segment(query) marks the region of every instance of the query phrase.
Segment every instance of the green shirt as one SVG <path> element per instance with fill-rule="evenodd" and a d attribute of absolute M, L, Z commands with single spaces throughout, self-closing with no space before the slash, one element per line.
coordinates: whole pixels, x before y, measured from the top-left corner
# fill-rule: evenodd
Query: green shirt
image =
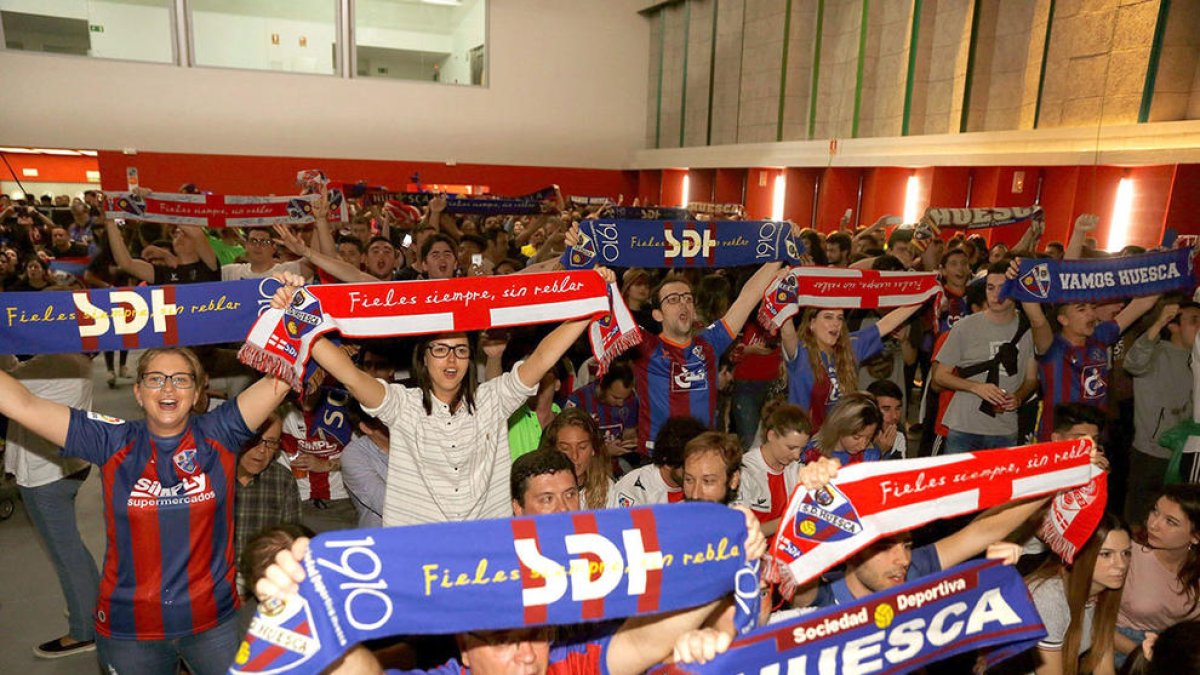
<path fill-rule="evenodd" d="M 537 413 L 525 403 L 508 418 L 508 426 L 510 453 L 511 457 L 514 461 L 521 456 L 537 449 L 540 443 L 542 428 L 538 420 Z M 552 412 L 557 414 L 562 411 L 557 404 L 552 404 Z"/>

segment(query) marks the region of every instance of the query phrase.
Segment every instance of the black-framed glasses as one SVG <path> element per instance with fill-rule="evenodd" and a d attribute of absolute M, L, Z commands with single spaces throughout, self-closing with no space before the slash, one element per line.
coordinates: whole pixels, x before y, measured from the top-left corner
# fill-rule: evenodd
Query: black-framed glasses
<path fill-rule="evenodd" d="M 672 293 L 665 296 L 661 299 L 661 304 L 664 306 L 672 306 L 680 303 L 684 303 L 689 305 L 694 304 L 694 295 L 690 292 L 680 292 L 678 293 Z"/>
<path fill-rule="evenodd" d="M 431 343 L 426 348 L 428 353 L 435 358 L 445 358 L 452 352 L 458 359 L 466 359 L 470 357 L 470 346 L 465 344 L 451 345 L 441 343 Z"/>
<path fill-rule="evenodd" d="M 195 375 L 189 372 L 181 372 L 169 374 L 155 371 L 144 373 L 141 379 L 141 385 L 149 389 L 160 389 L 164 387 L 169 380 L 175 389 L 192 389 L 195 385 Z"/>
<path fill-rule="evenodd" d="M 255 441 L 252 447 L 255 447 L 261 445 L 265 446 L 272 451 L 277 450 L 281 447 L 281 438 L 270 438 L 258 437 Z"/>

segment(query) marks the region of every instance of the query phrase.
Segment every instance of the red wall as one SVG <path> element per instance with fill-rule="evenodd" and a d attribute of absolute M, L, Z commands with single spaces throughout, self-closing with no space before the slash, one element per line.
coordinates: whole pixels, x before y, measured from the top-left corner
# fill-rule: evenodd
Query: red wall
<path fill-rule="evenodd" d="M 201 190 L 224 194 L 289 194 L 296 191 L 295 176 L 299 170 L 320 168 L 333 180 L 352 182 L 362 180 L 401 191 L 418 171 L 422 182 L 485 185 L 495 194 L 504 196 L 526 194 L 551 184 L 558 184 L 564 195 L 603 196 L 616 197 L 623 193 L 629 201 L 639 189 L 638 174 L 632 171 L 477 164 L 460 164 L 449 166 L 443 163 L 315 158 L 185 154 L 142 152 L 132 156 L 113 151 L 100 151 L 98 156 L 103 189 L 120 190 L 126 188 L 126 167 L 137 166 L 140 185 L 163 191 L 174 191 L 186 183 L 195 183 Z"/>
<path fill-rule="evenodd" d="M 65 156 L 21 153 L 0 153 L 7 162 L 8 166 L 3 167 L 0 174 L 6 180 L 10 180 L 12 176 L 8 169 L 10 165 L 16 175 L 16 179 L 23 183 L 51 182 L 58 183 L 88 183 L 87 171 L 96 171 L 98 167 L 97 158 L 86 156 Z M 27 168 L 35 168 L 38 172 L 38 177 L 25 177 L 22 171 Z"/>
<path fill-rule="evenodd" d="M 718 203 L 730 203 L 739 204 L 743 203 L 743 196 L 747 174 L 746 169 L 735 169 L 717 168 L 715 179 L 715 196 L 714 201 Z"/>

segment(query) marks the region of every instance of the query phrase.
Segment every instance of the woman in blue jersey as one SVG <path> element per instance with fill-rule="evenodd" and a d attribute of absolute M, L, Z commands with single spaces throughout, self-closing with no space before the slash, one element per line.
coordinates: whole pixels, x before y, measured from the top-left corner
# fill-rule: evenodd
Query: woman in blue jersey
<path fill-rule="evenodd" d="M 98 653 L 104 672 L 120 674 L 174 674 L 181 657 L 195 675 L 227 672 L 238 645 L 233 526 L 237 452 L 289 391 L 285 382 L 266 377 L 242 392 L 235 401 L 201 415 L 207 379 L 203 366 L 191 350 L 167 348 L 146 350 L 138 365 L 133 393 L 146 419 L 129 421 L 68 407 L 33 395 L 15 379 L 0 371 L 0 413 L 62 448 L 62 455 L 83 458 L 101 467 L 107 543 L 95 617 Z"/>
<path fill-rule="evenodd" d="M 877 323 L 852 333 L 846 328 L 844 310 L 808 307 L 803 311 L 798 329 L 789 319 L 781 328 L 783 352 L 788 372 L 788 400 L 809 412 L 814 428 L 820 428 L 830 407 L 838 401 L 844 393 L 858 390 L 857 371 L 861 362 L 877 354 L 883 349 L 882 338 L 898 328 L 923 306 L 916 304 L 897 308 L 884 315 Z"/>

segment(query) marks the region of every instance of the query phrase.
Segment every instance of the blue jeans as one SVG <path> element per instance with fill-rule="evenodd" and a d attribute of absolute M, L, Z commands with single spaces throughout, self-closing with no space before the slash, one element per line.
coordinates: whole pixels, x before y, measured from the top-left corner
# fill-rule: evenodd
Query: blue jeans
<path fill-rule="evenodd" d="M 1017 435 L 996 435 L 976 434 L 950 429 L 943 446 L 943 454 L 953 454 L 1000 448 L 1008 448 L 1017 446 Z"/>
<path fill-rule="evenodd" d="M 43 486 L 32 488 L 21 487 L 20 492 L 29 517 L 45 544 L 58 576 L 69 613 L 69 636 L 76 640 L 89 641 L 94 640 L 94 616 L 99 584 L 99 575 L 96 562 L 82 540 L 76 522 L 75 500 L 83 480 L 64 478 Z"/>
<path fill-rule="evenodd" d="M 766 400 L 772 381 L 735 381 L 732 397 L 732 416 L 736 431 L 743 447 L 748 449 L 754 445 L 760 421 L 761 411 Z"/>
<path fill-rule="evenodd" d="M 1146 632 L 1130 627 L 1117 626 L 1115 630 L 1139 645 L 1146 639 Z M 1114 649 L 1114 665 L 1119 669 L 1131 655 L 1122 653 Z"/>
<path fill-rule="evenodd" d="M 235 614 L 213 628 L 198 634 L 168 640 L 131 640 L 106 638 L 100 635 L 96 636 L 97 651 L 102 668 L 111 674 L 122 675 L 175 675 L 181 657 L 193 675 L 224 675 L 232 665 L 240 640 L 237 615 Z"/>

